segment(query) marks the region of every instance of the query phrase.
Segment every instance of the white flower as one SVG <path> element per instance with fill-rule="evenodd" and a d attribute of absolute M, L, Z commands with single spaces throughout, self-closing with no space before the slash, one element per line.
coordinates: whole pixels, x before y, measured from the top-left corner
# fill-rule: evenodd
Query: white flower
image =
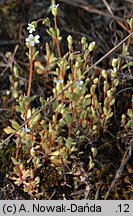
<path fill-rule="evenodd" d="M 50 8 L 52 12 L 53 16 L 57 16 L 58 12 L 58 9 L 57 9 L 59 5 L 58 3 L 57 5 L 53 3 L 50 7 Z"/>
<path fill-rule="evenodd" d="M 81 81 L 77 81 L 75 84 L 76 86 L 83 85 L 84 81 L 83 83 L 83 80 L 79 80 Z"/>
<path fill-rule="evenodd" d="M 79 87 L 80 90 L 82 90 L 82 86 L 84 82 L 82 81 L 84 80 L 79 80 L 81 81 L 77 81 L 75 84 L 76 87 Z"/>
<path fill-rule="evenodd" d="M 33 33 L 35 30 L 35 26 L 32 24 L 28 24 L 29 28 L 28 26 L 27 29 L 29 32 L 29 33 Z"/>
<path fill-rule="evenodd" d="M 57 4 L 57 5 L 53 3 L 50 7 L 51 11 L 53 8 L 58 8 L 59 4 Z"/>
<path fill-rule="evenodd" d="M 36 44 L 40 43 L 39 38 L 41 37 L 39 35 L 33 36 L 33 34 L 30 34 L 28 38 L 26 38 L 26 43 L 30 46 L 34 46 Z"/>
<path fill-rule="evenodd" d="M 37 27 L 37 23 L 38 22 L 34 21 L 30 23 L 29 22 L 27 29 L 29 32 L 29 33 L 33 33 L 34 32 L 36 27 Z"/>
<path fill-rule="evenodd" d="M 64 80 L 58 79 L 60 80 L 54 80 L 55 83 L 59 83 L 59 84 L 64 82 L 62 81 Z"/>
<path fill-rule="evenodd" d="M 96 42 L 94 42 L 94 41 L 90 43 L 88 48 L 89 52 L 93 51 L 93 50 L 95 46 Z"/>
<path fill-rule="evenodd" d="M 23 131 L 27 133 L 31 131 L 29 128 L 26 127 L 22 129 L 25 130 Z"/>

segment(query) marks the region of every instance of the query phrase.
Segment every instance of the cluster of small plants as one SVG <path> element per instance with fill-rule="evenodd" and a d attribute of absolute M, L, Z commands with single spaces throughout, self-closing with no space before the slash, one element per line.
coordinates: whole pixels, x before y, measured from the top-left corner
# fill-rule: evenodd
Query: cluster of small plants
<path fill-rule="evenodd" d="M 39 187 L 41 184 L 40 173 L 48 157 L 51 164 L 61 176 L 71 165 L 73 160 L 78 160 L 84 153 L 80 147 L 86 143 L 87 139 L 94 140 L 98 140 L 101 134 L 107 132 L 110 122 L 114 115 L 114 107 L 116 100 L 116 95 L 119 84 L 118 72 L 121 62 L 119 58 L 113 58 L 109 69 L 103 69 L 100 71 L 95 69 L 89 70 L 90 66 L 93 64 L 95 52 L 97 44 L 93 41 L 89 42 L 85 37 L 82 37 L 80 43 L 81 48 L 79 52 L 75 50 L 72 36 L 68 35 L 67 40 L 68 48 L 65 54 L 62 54 L 61 47 L 61 35 L 60 30 L 57 25 L 58 5 L 52 3 L 51 10 L 53 17 L 52 23 L 48 17 L 42 20 L 34 21 L 28 24 L 29 35 L 26 40 L 26 44 L 29 51 L 28 55 L 29 59 L 29 82 L 27 94 L 25 95 L 17 91 L 18 85 L 18 69 L 15 65 L 13 69 L 13 74 L 10 78 L 12 95 L 16 101 L 16 108 L 19 118 L 11 121 L 11 125 L 6 127 L 4 130 L 7 135 L 17 131 L 14 137 L 14 141 L 16 145 L 16 152 L 12 160 L 14 167 L 13 171 L 10 177 L 17 186 L 21 185 L 25 191 L 31 195 L 39 194 Z M 33 63 L 35 73 L 42 78 L 46 77 L 50 80 L 52 88 L 50 97 L 44 98 L 39 96 L 39 103 L 42 108 L 39 113 L 40 105 L 37 109 L 33 106 L 36 95 L 31 96 L 33 68 Z M 51 38 L 51 42 L 46 42 L 44 59 L 41 63 L 39 53 L 35 46 L 40 43 L 41 36 L 36 34 L 36 30 L 38 22 L 42 22 L 42 24 Z M 133 96 L 132 98 L 132 106 L 128 109 L 126 114 L 122 114 L 121 119 L 121 126 L 127 129 L 133 127 Z M 96 146 L 91 148 L 89 169 L 92 169 L 95 165 L 91 156 L 96 157 L 98 153 Z M 49 107 L 47 105 L 53 98 L 55 98 Z M 22 128 L 21 125 L 22 122 L 26 123 Z M 123 50 L 128 49 L 124 45 Z M 84 74 L 88 70 L 87 76 Z"/>

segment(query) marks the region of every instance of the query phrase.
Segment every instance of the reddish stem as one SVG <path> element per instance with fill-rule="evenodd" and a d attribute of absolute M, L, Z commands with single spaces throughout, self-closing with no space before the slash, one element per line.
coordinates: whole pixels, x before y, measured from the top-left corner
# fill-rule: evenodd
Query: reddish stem
<path fill-rule="evenodd" d="M 54 17 L 54 22 L 56 33 L 56 42 L 58 53 L 59 58 L 61 59 L 61 52 L 58 38 L 57 33 L 57 20 L 55 15 Z"/>

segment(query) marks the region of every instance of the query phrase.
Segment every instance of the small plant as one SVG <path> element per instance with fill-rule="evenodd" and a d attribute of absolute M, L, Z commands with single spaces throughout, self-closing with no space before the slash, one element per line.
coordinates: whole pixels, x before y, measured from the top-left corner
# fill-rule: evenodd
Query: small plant
<path fill-rule="evenodd" d="M 3 76 L 5 72 L 9 69 L 10 69 L 9 79 L 10 83 L 10 86 L 6 93 L 8 96 L 12 96 L 14 99 L 18 98 L 20 93 L 22 92 L 20 91 L 19 90 L 19 74 L 20 76 L 19 72 L 20 68 L 16 61 L 15 56 L 16 53 L 18 49 L 18 45 L 17 45 L 14 50 L 14 53 L 8 52 L 10 51 L 6 52 L 5 57 L 3 54 L 2 57 L 2 61 L 0 63 L 0 67 L 3 67 L 4 69 L 1 75 L 2 76 Z M 24 84 L 23 83 L 21 79 L 20 85 Z"/>
<path fill-rule="evenodd" d="M 39 192 L 39 185 L 41 185 L 41 180 L 39 176 L 42 166 L 45 166 L 46 159 L 49 158 L 50 164 L 55 167 L 60 175 L 64 174 L 73 161 L 78 160 L 84 152 L 81 147 L 86 141 L 88 136 L 91 141 L 98 141 L 102 133 L 106 133 L 114 114 L 114 107 L 116 100 L 115 95 L 119 85 L 118 72 L 120 65 L 119 59 L 114 58 L 112 61 L 111 68 L 102 71 L 98 73 L 96 69 L 90 70 L 87 76 L 83 75 L 93 63 L 96 44 L 94 41 L 88 42 L 86 38 L 82 37 L 80 42 L 81 46 L 81 51 L 75 51 L 72 35 L 67 36 L 68 51 L 64 54 L 62 53 L 60 44 L 62 38 L 57 24 L 58 6 L 53 3 L 51 7 L 54 22 L 53 27 L 48 17 L 43 20 L 33 21 L 28 24 L 29 35 L 25 41 L 29 51 L 29 78 L 27 95 L 22 95 L 18 98 L 17 93 L 13 93 L 14 98 L 17 98 L 16 112 L 18 113 L 20 120 L 11 120 L 11 126 L 9 126 L 4 129 L 5 133 L 9 134 L 17 130 L 14 141 L 16 145 L 16 155 L 12 159 L 14 165 L 14 169 L 11 178 L 17 186 L 23 185 L 24 191 L 29 193 L 31 195 L 37 195 Z M 50 110 L 43 110 L 32 118 L 31 117 L 40 109 L 33 107 L 32 103 L 36 98 L 36 96 L 31 96 L 33 69 L 33 63 L 34 61 L 35 71 L 38 76 L 46 77 L 53 82 L 49 84 L 52 86 L 51 96 L 44 99 L 40 96 L 39 100 L 42 107 L 44 107 L 50 100 L 52 95 L 56 99 L 52 104 Z M 51 38 L 52 42 L 46 42 L 46 48 L 43 62 L 40 62 L 39 57 L 39 51 L 36 51 L 35 45 L 41 43 L 41 37 L 35 33 L 39 21 L 46 27 L 47 32 Z M 132 108 L 127 110 L 128 120 L 124 113 L 122 116 L 121 124 L 125 127 L 132 127 L 133 117 L 133 104 Z M 89 164 L 89 169 L 93 169 L 95 165 L 93 159 L 98 155 L 98 149 L 94 147 L 90 147 Z M 15 67 L 14 68 L 15 78 L 18 78 L 17 71 Z M 25 122 L 25 126 L 20 128 L 20 122 Z M 10 81 L 16 85 L 14 81 L 12 77 L 10 77 Z M 66 89 L 61 95 L 60 93 L 65 87 Z M 17 89 L 14 85 L 13 92 Z"/>

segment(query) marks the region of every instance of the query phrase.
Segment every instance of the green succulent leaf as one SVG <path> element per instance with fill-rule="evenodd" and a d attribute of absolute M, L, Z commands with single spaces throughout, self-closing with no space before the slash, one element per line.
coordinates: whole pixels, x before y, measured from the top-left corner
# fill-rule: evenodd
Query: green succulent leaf
<path fill-rule="evenodd" d="M 14 165 L 19 165 L 19 162 L 13 157 L 11 157 L 11 159 Z"/>
<path fill-rule="evenodd" d="M 22 180 L 19 179 L 15 181 L 14 184 L 18 185 L 19 186 L 23 183 Z"/>
<path fill-rule="evenodd" d="M 67 125 L 69 125 L 71 121 L 71 115 L 67 113 L 65 114 L 65 118 Z"/>
<path fill-rule="evenodd" d="M 26 170 L 23 176 L 23 179 L 25 179 L 30 176 L 30 170 Z"/>
<path fill-rule="evenodd" d="M 15 132 L 15 130 L 9 126 L 8 125 L 5 129 L 4 127 L 4 132 L 7 134 L 11 134 Z"/>
<path fill-rule="evenodd" d="M 127 111 L 127 115 L 132 119 L 133 119 L 133 114 L 132 109 L 128 109 Z"/>
<path fill-rule="evenodd" d="M 11 120 L 12 127 L 17 130 L 19 127 L 20 129 L 20 126 L 17 121 L 13 120 Z"/>
<path fill-rule="evenodd" d="M 38 114 L 29 121 L 29 125 L 33 126 L 34 125 L 40 120 L 41 116 L 40 112 L 39 114 Z"/>

